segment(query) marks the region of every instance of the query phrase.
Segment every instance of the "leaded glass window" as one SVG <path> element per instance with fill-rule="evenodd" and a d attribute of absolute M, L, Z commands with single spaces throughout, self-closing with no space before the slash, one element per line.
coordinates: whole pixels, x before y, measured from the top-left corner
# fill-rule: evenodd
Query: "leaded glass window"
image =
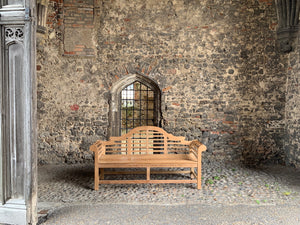
<path fill-rule="evenodd" d="M 155 94 L 154 90 L 139 81 L 135 81 L 124 88 L 121 93 L 120 110 L 120 123 L 121 121 L 120 131 L 121 135 L 125 134 L 132 129 L 139 126 L 151 126 L 156 125 L 155 119 Z"/>

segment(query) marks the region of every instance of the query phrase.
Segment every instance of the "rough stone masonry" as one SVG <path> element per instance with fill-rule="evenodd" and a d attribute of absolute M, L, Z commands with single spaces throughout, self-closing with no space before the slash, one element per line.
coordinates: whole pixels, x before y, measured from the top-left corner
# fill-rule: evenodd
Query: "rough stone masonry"
<path fill-rule="evenodd" d="M 276 32 L 277 20 L 274 0 L 249 0 L 245 1 L 231 0 L 147 0 L 49 0 L 47 27 L 47 34 L 39 34 L 37 59 L 39 135 L 38 142 L 39 163 L 82 162 L 93 159 L 89 147 L 96 139 L 107 139 L 110 124 L 109 117 L 111 88 L 119 79 L 138 73 L 151 79 L 157 83 L 162 93 L 161 103 L 162 127 L 175 135 L 182 135 L 190 139 L 198 139 L 208 146 L 207 153 L 224 160 L 240 160 L 247 164 L 256 164 L 267 161 L 283 163 L 287 161 L 295 165 L 300 165 L 299 157 L 289 161 L 286 157 L 292 154 L 285 151 L 287 145 L 285 109 L 286 105 L 287 76 L 293 76 L 290 63 L 291 58 L 299 62 L 298 55 L 292 56 L 279 53 L 276 47 Z M 294 126 L 292 121 L 299 121 L 299 109 L 292 108 L 292 101 L 296 101 L 297 97 L 291 94 L 293 100 L 289 101 L 290 110 L 295 111 L 288 126 Z M 299 154 L 299 135 L 292 152 Z M 288 81 L 299 84 L 299 80 Z"/>
<path fill-rule="evenodd" d="M 300 39 L 298 34 L 298 39 L 296 40 L 297 48 L 294 52 L 289 55 L 289 65 L 287 75 L 287 80 L 286 103 L 286 112 L 285 117 L 286 121 L 284 149 L 286 153 L 287 160 L 289 164 L 299 167 L 300 165 L 300 53 L 299 55 L 300 47 Z"/>

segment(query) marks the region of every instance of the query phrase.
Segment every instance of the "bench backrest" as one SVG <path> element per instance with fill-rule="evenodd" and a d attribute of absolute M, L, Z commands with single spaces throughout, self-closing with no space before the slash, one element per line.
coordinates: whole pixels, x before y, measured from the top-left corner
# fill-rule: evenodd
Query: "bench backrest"
<path fill-rule="evenodd" d="M 129 132 L 119 137 L 111 137 L 109 141 L 102 142 L 102 145 L 104 145 L 106 150 L 105 154 L 123 154 L 127 155 L 144 154 L 185 154 L 189 153 L 189 146 L 192 141 L 186 141 L 184 137 L 177 137 L 173 135 L 168 133 L 161 128 L 153 126 L 141 126 L 133 129 Z"/>

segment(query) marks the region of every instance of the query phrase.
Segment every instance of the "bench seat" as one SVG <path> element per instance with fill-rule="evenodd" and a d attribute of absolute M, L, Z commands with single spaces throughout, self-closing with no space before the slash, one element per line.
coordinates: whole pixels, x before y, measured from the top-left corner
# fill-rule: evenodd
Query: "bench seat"
<path fill-rule="evenodd" d="M 183 167 L 187 168 L 192 167 L 197 167 L 197 160 L 194 156 L 189 154 L 167 155 L 160 155 L 105 155 L 102 156 L 98 163 L 99 168 L 135 168 L 158 167 L 170 167 L 172 168 Z"/>

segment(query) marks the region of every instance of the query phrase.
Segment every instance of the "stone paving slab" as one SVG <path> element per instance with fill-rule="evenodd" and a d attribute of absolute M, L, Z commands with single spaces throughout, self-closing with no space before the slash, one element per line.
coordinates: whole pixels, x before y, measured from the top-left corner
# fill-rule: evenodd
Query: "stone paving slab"
<path fill-rule="evenodd" d="M 65 205 L 77 203 L 120 204 L 124 203 L 128 204 L 186 204 L 231 205 L 243 204 L 252 205 L 265 205 L 286 204 L 295 205 L 300 204 L 300 171 L 295 169 L 281 166 L 270 166 L 263 169 L 253 169 L 245 168 L 239 165 L 222 162 L 208 161 L 203 162 L 203 179 L 202 190 L 196 190 L 196 184 L 148 184 L 100 185 L 99 191 L 93 191 L 94 181 L 93 164 L 62 165 L 45 165 L 39 167 L 38 194 L 38 203 L 49 202 Z M 159 179 L 182 179 L 185 175 L 157 175 Z M 140 176 L 144 179 L 143 175 L 135 176 L 130 175 L 118 177 L 121 179 L 136 179 Z M 113 178 L 107 175 L 106 179 Z"/>

